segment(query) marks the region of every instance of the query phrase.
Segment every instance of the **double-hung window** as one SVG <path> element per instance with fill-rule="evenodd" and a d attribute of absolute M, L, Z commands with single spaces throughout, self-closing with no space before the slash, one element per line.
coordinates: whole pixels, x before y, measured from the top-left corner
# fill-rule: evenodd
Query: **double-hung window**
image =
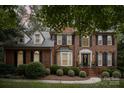
<path fill-rule="evenodd" d="M 82 47 L 89 47 L 90 45 L 90 40 L 89 36 L 83 36 L 82 39 Z"/>
<path fill-rule="evenodd" d="M 107 36 L 107 45 L 112 45 L 112 36 Z"/>
<path fill-rule="evenodd" d="M 67 45 L 72 45 L 72 35 L 67 35 Z"/>
<path fill-rule="evenodd" d="M 103 45 L 103 39 L 102 35 L 99 35 L 98 38 L 98 45 Z"/>
<path fill-rule="evenodd" d="M 108 66 L 112 66 L 112 53 L 108 53 L 108 57 L 107 60 L 108 58 L 107 63 Z"/>
<path fill-rule="evenodd" d="M 35 34 L 35 43 L 38 44 L 40 43 L 40 34 Z"/>
<path fill-rule="evenodd" d="M 57 45 L 62 45 L 62 35 L 57 35 Z"/>

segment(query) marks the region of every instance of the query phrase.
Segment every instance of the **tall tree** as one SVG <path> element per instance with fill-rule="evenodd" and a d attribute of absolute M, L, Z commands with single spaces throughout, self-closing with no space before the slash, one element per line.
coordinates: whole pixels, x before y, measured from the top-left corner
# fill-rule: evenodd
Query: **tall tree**
<path fill-rule="evenodd" d="M 38 20 L 40 20 L 43 24 L 43 25 L 55 30 L 56 31 L 60 31 L 66 27 L 68 26 L 71 27 L 76 28 L 81 35 L 82 31 L 83 33 L 84 34 L 90 33 L 96 31 L 96 29 L 98 30 L 105 31 L 103 30 L 113 29 L 117 31 L 119 31 L 121 27 L 122 29 L 122 24 L 124 24 L 124 6 L 75 6 L 72 5 L 68 6 L 42 6 L 42 8 L 36 13 L 37 15 Z"/>

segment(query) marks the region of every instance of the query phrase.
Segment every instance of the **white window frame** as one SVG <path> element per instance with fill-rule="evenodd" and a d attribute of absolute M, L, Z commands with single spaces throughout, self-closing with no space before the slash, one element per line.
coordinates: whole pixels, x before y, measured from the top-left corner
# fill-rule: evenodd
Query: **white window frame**
<path fill-rule="evenodd" d="M 103 57 L 102 53 L 98 53 L 98 66 L 102 66 L 103 64 Z M 101 62 L 100 63 L 100 61 L 101 61 Z"/>
<path fill-rule="evenodd" d="M 88 36 L 83 36 L 81 42 L 81 46 L 84 47 L 89 47 L 90 45 L 90 37 Z M 84 46 L 83 41 L 84 38 L 87 38 L 89 40 L 87 41 L 88 45 L 86 46 Z"/>
<path fill-rule="evenodd" d="M 72 35 L 67 35 L 67 45 L 72 45 Z"/>
<path fill-rule="evenodd" d="M 112 36 L 107 36 L 107 45 L 112 45 Z M 109 44 L 109 42 L 110 42 L 110 43 Z"/>
<path fill-rule="evenodd" d="M 102 35 L 98 35 L 98 45 L 103 45 L 103 39 Z"/>
<path fill-rule="evenodd" d="M 72 52 L 60 52 L 60 57 L 61 63 L 60 61 L 60 66 L 72 66 Z M 67 59 L 67 63 L 68 61 L 67 65 L 63 65 L 62 61 L 63 59 L 62 60 L 63 56 L 64 53 L 67 53 L 68 58 Z M 71 64 L 69 63 L 70 61 L 69 60 L 71 60 Z M 71 58 L 69 56 L 70 54 Z M 71 59 L 69 59 L 69 58 L 70 58 Z"/>
<path fill-rule="evenodd" d="M 112 66 L 112 53 L 108 53 L 107 60 L 107 66 Z"/>
<path fill-rule="evenodd" d="M 62 35 L 57 35 L 57 45 L 62 45 Z M 59 40 L 60 40 L 60 41 L 59 42 Z"/>

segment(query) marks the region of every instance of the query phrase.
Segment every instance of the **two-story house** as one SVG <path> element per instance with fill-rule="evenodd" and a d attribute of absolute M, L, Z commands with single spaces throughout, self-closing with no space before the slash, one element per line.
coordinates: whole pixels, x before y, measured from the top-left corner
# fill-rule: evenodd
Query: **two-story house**
<path fill-rule="evenodd" d="M 87 70 L 91 68 L 95 68 L 98 70 L 104 67 L 113 67 L 117 66 L 117 43 L 116 39 L 115 34 L 114 32 L 96 32 L 91 35 L 84 36 L 84 35 L 81 36 L 77 34 L 77 33 L 74 29 L 70 28 L 65 28 L 62 33 L 49 32 L 41 31 L 36 31 L 33 33 L 29 35 L 29 34 L 24 33 L 24 37 L 19 39 L 17 44 L 13 45 L 5 45 L 4 48 L 5 53 L 4 55 L 4 59 L 5 63 L 9 64 L 13 64 L 17 65 L 22 64 L 27 64 L 31 62 L 35 62 L 37 61 L 43 63 L 46 67 L 50 67 L 52 64 L 56 64 L 60 66 L 72 66 L 79 67 L 83 70 Z"/>

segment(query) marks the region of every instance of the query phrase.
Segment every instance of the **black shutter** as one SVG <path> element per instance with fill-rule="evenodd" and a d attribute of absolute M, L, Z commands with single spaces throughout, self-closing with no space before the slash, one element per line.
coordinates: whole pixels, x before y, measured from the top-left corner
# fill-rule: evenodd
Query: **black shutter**
<path fill-rule="evenodd" d="M 62 45 L 67 45 L 67 36 L 68 35 L 64 34 L 62 36 Z"/>
<path fill-rule="evenodd" d="M 72 45 L 74 45 L 75 39 L 75 35 L 72 35 Z"/>
<path fill-rule="evenodd" d="M 26 53 L 23 49 L 23 64 L 26 64 Z"/>
<path fill-rule="evenodd" d="M 92 47 L 92 36 L 90 36 L 90 47 Z"/>
<path fill-rule="evenodd" d="M 96 45 L 98 45 L 98 35 L 96 35 Z"/>
<path fill-rule="evenodd" d="M 115 39 L 113 34 L 112 36 L 112 45 L 116 44 L 115 43 Z"/>
<path fill-rule="evenodd" d="M 107 53 L 105 51 L 103 54 L 103 66 L 107 66 Z"/>
<path fill-rule="evenodd" d="M 17 66 L 17 50 L 15 50 L 14 53 L 14 65 Z"/>
<path fill-rule="evenodd" d="M 103 35 L 103 45 L 107 45 L 107 35 Z"/>
<path fill-rule="evenodd" d="M 42 50 L 40 50 L 40 61 L 42 64 Z"/>
<path fill-rule="evenodd" d="M 115 66 L 115 55 L 116 54 L 112 53 L 112 66 Z"/>
<path fill-rule="evenodd" d="M 82 38 L 80 34 L 79 39 L 79 44 L 81 48 L 82 45 Z"/>
<path fill-rule="evenodd" d="M 98 52 L 96 52 L 96 66 L 98 66 Z"/>

